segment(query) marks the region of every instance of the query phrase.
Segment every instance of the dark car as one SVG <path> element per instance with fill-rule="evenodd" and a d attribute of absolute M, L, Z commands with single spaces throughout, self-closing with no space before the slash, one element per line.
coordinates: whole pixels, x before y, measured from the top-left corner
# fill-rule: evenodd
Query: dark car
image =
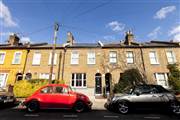
<path fill-rule="evenodd" d="M 15 103 L 16 99 L 14 96 L 15 95 L 11 92 L 7 92 L 5 89 L 1 88 L 0 89 L 0 104 L 3 105 L 1 104 L 5 105 L 3 104 L 13 103 L 11 104 Z"/>
<path fill-rule="evenodd" d="M 89 98 L 85 95 L 81 93 L 79 93 L 72 91 L 71 87 L 68 86 L 64 84 L 51 84 L 44 86 L 36 91 L 34 94 L 29 97 L 24 101 L 24 105 L 27 107 L 27 111 L 30 112 L 36 112 L 40 109 L 72 109 L 76 111 L 77 112 L 82 112 L 85 110 L 90 110 L 92 105 L 92 103 Z"/>
<path fill-rule="evenodd" d="M 154 108 L 168 110 L 176 114 L 180 114 L 180 107 L 178 102 L 174 94 L 166 89 L 159 85 L 138 85 L 129 90 L 128 92 L 124 94 L 116 95 L 110 98 L 105 105 L 106 108 L 110 110 L 115 110 L 123 114 L 127 114 L 130 110 L 141 108 L 141 109 L 144 108 L 144 109 L 149 108 Z"/>

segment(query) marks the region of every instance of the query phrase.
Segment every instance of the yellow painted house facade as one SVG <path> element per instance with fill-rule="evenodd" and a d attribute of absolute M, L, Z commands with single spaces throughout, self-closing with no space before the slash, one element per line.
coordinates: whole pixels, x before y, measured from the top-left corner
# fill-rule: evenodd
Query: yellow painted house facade
<path fill-rule="evenodd" d="M 24 46 L 20 46 L 16 44 L 19 39 L 16 38 L 16 36 L 10 36 L 10 37 L 9 41 L 7 45 L 0 46 L 0 87 L 4 87 L 3 88 L 10 86 L 8 85 L 14 85 L 15 81 L 22 78 L 23 77 L 23 73 L 25 68 L 26 59 L 27 55 L 27 49 L 23 49 L 25 48 Z"/>

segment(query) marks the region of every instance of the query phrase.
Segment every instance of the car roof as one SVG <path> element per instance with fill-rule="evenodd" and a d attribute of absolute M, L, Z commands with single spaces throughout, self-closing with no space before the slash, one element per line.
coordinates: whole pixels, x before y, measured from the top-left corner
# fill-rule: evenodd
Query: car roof
<path fill-rule="evenodd" d="M 68 85 L 64 84 L 49 84 L 45 86 L 57 86 L 68 87 Z"/>

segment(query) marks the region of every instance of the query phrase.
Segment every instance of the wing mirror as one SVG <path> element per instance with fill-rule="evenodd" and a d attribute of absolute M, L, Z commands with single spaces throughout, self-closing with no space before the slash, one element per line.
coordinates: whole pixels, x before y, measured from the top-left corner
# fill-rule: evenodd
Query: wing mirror
<path fill-rule="evenodd" d="M 140 94 L 140 92 L 135 92 L 135 93 L 138 97 Z"/>

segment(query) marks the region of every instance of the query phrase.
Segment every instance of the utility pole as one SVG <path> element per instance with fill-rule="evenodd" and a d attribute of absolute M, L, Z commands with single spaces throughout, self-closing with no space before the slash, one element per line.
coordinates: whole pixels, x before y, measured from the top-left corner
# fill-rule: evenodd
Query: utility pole
<path fill-rule="evenodd" d="M 54 29 L 54 37 L 52 50 L 51 59 L 50 73 L 49 78 L 49 84 L 53 83 L 52 82 L 53 69 L 54 63 L 54 58 L 56 46 L 57 34 L 58 28 L 59 30 L 59 25 L 56 23 L 55 22 Z"/>

